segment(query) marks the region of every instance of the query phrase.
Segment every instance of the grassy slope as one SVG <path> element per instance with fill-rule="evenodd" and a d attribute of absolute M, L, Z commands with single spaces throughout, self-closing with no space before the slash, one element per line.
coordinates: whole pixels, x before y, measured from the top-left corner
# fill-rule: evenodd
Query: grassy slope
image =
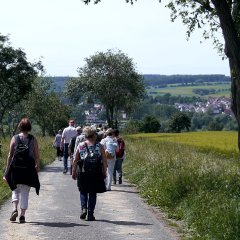
<path fill-rule="evenodd" d="M 239 239 L 240 233 L 240 173 L 239 155 L 236 151 L 236 146 L 231 146 L 236 140 L 236 133 L 224 132 L 214 133 L 211 137 L 211 132 L 207 132 L 199 135 L 199 133 L 179 134 L 165 134 L 161 138 L 158 133 L 154 138 L 154 134 L 127 136 L 127 159 L 124 165 L 124 171 L 127 178 L 138 186 L 142 195 L 146 198 L 149 203 L 162 208 L 169 213 L 170 218 L 183 219 L 193 239 Z M 234 157 L 227 157 L 231 151 L 235 151 Z M 215 138 L 214 145 L 211 140 Z M 139 149 L 143 149 L 139 155 Z M 221 144 L 224 138 L 225 143 Z M 206 147 L 207 151 L 203 151 Z"/>
<path fill-rule="evenodd" d="M 227 84 L 220 84 L 208 85 L 190 86 L 180 86 L 174 85 L 172 84 L 165 88 L 152 88 L 148 89 L 148 93 L 149 92 L 153 91 L 159 93 L 157 94 L 150 94 L 153 95 L 159 95 L 167 93 L 169 93 L 174 96 L 179 96 L 177 95 L 186 96 L 194 96 L 198 97 L 200 96 L 192 92 L 193 89 L 208 89 L 223 90 L 215 94 L 205 95 L 202 97 L 206 97 L 206 98 L 210 96 L 214 97 L 223 96 L 229 97 L 230 95 L 230 82 L 229 84 L 225 83 Z"/>

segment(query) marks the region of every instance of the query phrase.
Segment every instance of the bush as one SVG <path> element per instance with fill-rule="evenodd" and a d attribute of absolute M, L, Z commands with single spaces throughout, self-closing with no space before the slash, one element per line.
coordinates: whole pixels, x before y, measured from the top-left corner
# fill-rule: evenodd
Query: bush
<path fill-rule="evenodd" d="M 154 133 L 158 132 L 161 126 L 159 122 L 156 117 L 152 116 L 146 116 L 143 121 L 143 123 L 141 127 L 141 131 L 147 133 Z"/>

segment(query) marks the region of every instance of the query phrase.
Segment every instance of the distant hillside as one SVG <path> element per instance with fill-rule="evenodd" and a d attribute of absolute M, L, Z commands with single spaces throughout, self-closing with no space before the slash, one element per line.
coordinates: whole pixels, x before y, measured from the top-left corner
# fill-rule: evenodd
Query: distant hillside
<path fill-rule="evenodd" d="M 230 82 L 230 77 L 228 76 L 218 74 L 212 75 L 166 75 L 148 74 L 144 74 L 144 82 L 146 86 L 159 86 L 169 84 L 182 84 L 191 83 L 210 82 Z M 54 77 L 50 77 L 53 81 L 56 88 L 56 91 L 59 92 L 63 90 L 65 83 L 72 77 L 66 76 L 58 76 Z"/>
<path fill-rule="evenodd" d="M 212 75 L 163 75 L 149 74 L 145 74 L 144 77 L 144 81 L 146 86 L 157 86 L 171 84 L 182 84 L 191 83 L 210 82 L 230 82 L 230 77 L 228 76 L 218 74 Z"/>
<path fill-rule="evenodd" d="M 56 91 L 59 92 L 63 91 L 64 86 L 68 80 L 72 78 L 73 77 L 65 76 L 58 76 L 54 77 L 50 77 L 50 79 L 53 81 Z"/>

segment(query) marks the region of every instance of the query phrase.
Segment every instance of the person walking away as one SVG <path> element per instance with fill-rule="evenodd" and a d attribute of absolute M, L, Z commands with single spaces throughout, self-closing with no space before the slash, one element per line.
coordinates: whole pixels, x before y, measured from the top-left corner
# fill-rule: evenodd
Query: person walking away
<path fill-rule="evenodd" d="M 125 157 L 126 156 L 125 151 L 125 143 L 122 137 L 119 136 L 119 131 L 118 129 L 114 129 L 113 131 L 113 135 L 115 138 L 117 142 L 118 146 L 116 152 L 116 160 L 114 168 L 113 177 L 113 181 L 115 185 L 117 181 L 117 173 L 118 175 L 118 183 L 121 184 L 122 184 L 122 164 Z"/>
<path fill-rule="evenodd" d="M 64 168 L 63 173 L 66 174 L 68 170 L 68 156 L 69 158 L 68 150 L 68 146 L 71 139 L 77 135 L 77 131 L 75 127 L 74 126 L 75 123 L 74 120 L 70 120 L 69 122 L 69 126 L 65 128 L 64 129 L 62 134 L 61 143 L 61 150 L 63 150 L 63 162 Z"/>
<path fill-rule="evenodd" d="M 31 123 L 28 118 L 23 118 L 20 122 L 18 126 L 20 133 L 12 137 L 7 161 L 6 170 L 4 175 L 3 180 L 7 182 L 9 186 L 12 191 L 12 196 L 13 210 L 11 214 L 10 221 L 15 222 L 18 216 L 18 203 L 20 206 L 20 212 L 19 223 L 25 223 L 25 214 L 28 207 L 29 192 L 31 187 L 35 187 L 37 195 L 39 195 L 40 185 L 38 176 L 39 166 L 39 155 L 38 144 L 36 139 L 33 135 L 29 134 L 32 128 Z"/>
<path fill-rule="evenodd" d="M 63 151 L 61 149 L 61 142 L 62 134 L 62 130 L 59 130 L 55 137 L 54 142 L 53 140 L 53 145 L 56 149 L 57 158 L 60 162 L 62 159 L 63 155 Z"/>
<path fill-rule="evenodd" d="M 107 178 L 105 179 L 106 187 L 107 191 L 111 191 L 111 183 L 112 183 L 114 167 L 116 159 L 116 155 L 117 143 L 113 138 L 113 130 L 114 129 L 110 128 L 105 132 L 106 136 L 106 137 L 102 139 L 100 143 L 102 144 L 105 150 L 105 152 L 107 160 Z"/>
<path fill-rule="evenodd" d="M 80 219 L 85 219 L 89 221 L 95 221 L 94 213 L 97 199 L 97 193 L 102 193 L 106 191 L 104 179 L 106 177 L 107 163 L 105 153 L 103 148 L 100 144 L 96 142 L 97 136 L 96 131 L 86 126 L 83 130 L 86 140 L 78 145 L 73 162 L 73 166 L 72 177 L 75 181 L 77 178 L 77 185 L 80 192 L 81 212 Z"/>
<path fill-rule="evenodd" d="M 76 137 L 76 139 L 74 153 L 75 155 L 77 147 L 80 143 L 85 141 L 85 139 L 86 141 L 85 136 L 82 130 L 83 128 L 82 126 L 81 129 L 81 134 Z M 75 158 L 73 155 L 73 160 Z"/>
<path fill-rule="evenodd" d="M 72 138 L 71 139 L 68 146 L 68 153 L 70 157 L 70 175 L 72 175 L 72 166 L 74 154 L 76 140 L 78 136 L 80 136 L 82 132 L 82 130 L 80 126 L 79 125 L 76 129 L 77 131 L 77 135 Z"/>

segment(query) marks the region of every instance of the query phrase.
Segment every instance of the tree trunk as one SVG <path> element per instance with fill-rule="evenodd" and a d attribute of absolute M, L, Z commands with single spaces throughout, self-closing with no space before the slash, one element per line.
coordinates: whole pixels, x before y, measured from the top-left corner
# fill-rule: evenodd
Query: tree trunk
<path fill-rule="evenodd" d="M 5 138 L 4 129 L 3 123 L 1 121 L 0 128 L 0 136 L 4 138 Z"/>
<path fill-rule="evenodd" d="M 240 42 L 238 38 L 238 32 L 234 23 L 234 20 L 231 14 L 231 11 L 228 4 L 226 0 L 212 0 L 212 2 L 216 8 L 217 14 L 219 18 L 222 31 L 225 42 L 225 52 L 229 60 L 230 71 L 231 77 L 231 83 L 232 105 L 232 110 L 236 118 L 238 125 L 238 147 L 240 151 Z"/>
<path fill-rule="evenodd" d="M 113 126 L 114 118 L 114 108 L 112 107 L 109 108 L 110 114 L 110 123 L 109 127 L 111 128 L 115 127 Z"/>
<path fill-rule="evenodd" d="M 111 124 L 109 112 L 109 108 L 107 106 L 106 108 L 106 114 L 108 126 L 112 125 Z"/>

